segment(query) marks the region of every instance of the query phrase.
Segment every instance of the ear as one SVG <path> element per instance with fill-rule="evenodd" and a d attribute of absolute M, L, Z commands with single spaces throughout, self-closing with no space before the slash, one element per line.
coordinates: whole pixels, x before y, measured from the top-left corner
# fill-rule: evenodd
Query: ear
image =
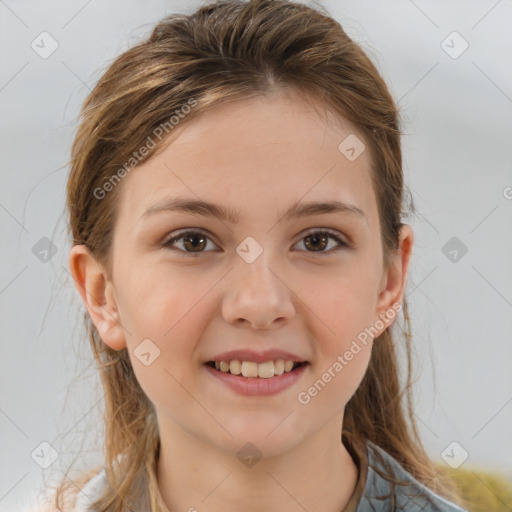
<path fill-rule="evenodd" d="M 72 247 L 69 257 L 69 265 L 72 277 L 91 318 L 103 341 L 114 350 L 120 350 L 126 347 L 126 341 L 120 320 L 113 282 L 109 281 L 106 270 L 94 257 L 84 244 L 79 244 Z"/>
<path fill-rule="evenodd" d="M 399 246 L 388 268 L 384 270 L 382 278 L 377 301 L 375 323 L 379 318 L 386 325 L 375 337 L 381 334 L 388 327 L 392 324 L 402 303 L 408 268 L 413 246 L 414 236 L 411 226 L 404 224 L 400 227 Z"/>

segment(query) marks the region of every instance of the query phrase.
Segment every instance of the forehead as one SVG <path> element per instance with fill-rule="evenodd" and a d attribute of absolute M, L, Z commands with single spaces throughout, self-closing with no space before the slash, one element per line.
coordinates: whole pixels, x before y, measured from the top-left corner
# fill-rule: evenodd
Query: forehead
<path fill-rule="evenodd" d="M 296 93 L 288 91 L 261 97 L 226 102 L 204 112 L 191 122 L 178 126 L 171 142 L 160 152 L 133 170 L 124 180 L 119 207 L 120 218 L 125 219 L 131 224 L 136 222 L 155 204 L 174 197 L 186 197 L 218 203 L 240 213 L 239 222 L 269 219 L 279 210 L 300 200 L 337 200 L 356 205 L 370 216 L 375 212 L 375 200 L 371 183 L 369 150 L 365 150 L 354 160 L 349 160 L 340 150 L 339 145 L 349 137 L 357 137 L 362 143 L 363 137 L 348 120 L 324 110 L 322 106 L 309 103 Z"/>

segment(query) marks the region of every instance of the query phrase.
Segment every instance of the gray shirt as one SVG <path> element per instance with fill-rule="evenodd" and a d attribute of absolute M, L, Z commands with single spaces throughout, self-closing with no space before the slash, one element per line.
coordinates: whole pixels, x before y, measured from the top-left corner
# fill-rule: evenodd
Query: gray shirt
<path fill-rule="evenodd" d="M 371 441 L 366 440 L 366 460 L 359 461 L 360 470 L 358 483 L 352 497 L 342 512 L 392 512 L 392 494 L 390 482 L 377 473 L 376 469 L 388 475 L 391 470 L 394 479 L 405 484 L 403 485 L 395 484 L 394 497 L 397 512 L 468 512 L 458 506 L 437 495 L 417 480 L 408 472 L 390 455 Z M 378 458 L 377 453 L 385 460 L 383 465 Z M 390 470 L 386 469 L 386 463 L 390 466 Z"/>
<path fill-rule="evenodd" d="M 404 485 L 395 485 L 394 498 L 397 512 L 468 512 L 436 494 L 418 481 L 399 464 L 395 459 L 382 449 L 370 441 L 366 441 L 366 457 L 358 458 L 359 475 L 355 490 L 348 503 L 341 512 L 392 512 L 392 505 L 391 483 L 380 475 L 376 470 L 389 474 L 386 463 L 388 463 L 394 479 L 404 483 Z M 106 484 L 105 467 L 100 472 L 86 484 L 78 495 L 76 504 L 73 512 L 97 512 L 92 507 L 92 501 L 99 497 Z M 147 489 L 142 483 L 141 487 L 140 506 L 136 509 L 142 512 L 150 512 Z M 378 459 L 377 454 L 382 456 L 384 464 Z"/>

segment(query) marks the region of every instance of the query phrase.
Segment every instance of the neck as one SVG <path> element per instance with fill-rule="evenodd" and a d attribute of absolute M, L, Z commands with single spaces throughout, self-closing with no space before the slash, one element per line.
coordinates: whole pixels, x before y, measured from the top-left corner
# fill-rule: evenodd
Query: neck
<path fill-rule="evenodd" d="M 341 512 L 355 490 L 358 474 L 357 466 L 341 441 L 342 416 L 337 415 L 321 430 L 285 452 L 271 457 L 263 457 L 251 465 L 251 459 L 247 458 L 247 465 L 243 464 L 237 454 L 199 440 L 172 422 L 159 419 L 161 443 L 157 477 L 162 498 L 169 512 L 207 510 L 211 512 L 229 512 L 243 510 L 247 512 L 258 512 L 262 510 L 277 509 L 283 512 Z"/>

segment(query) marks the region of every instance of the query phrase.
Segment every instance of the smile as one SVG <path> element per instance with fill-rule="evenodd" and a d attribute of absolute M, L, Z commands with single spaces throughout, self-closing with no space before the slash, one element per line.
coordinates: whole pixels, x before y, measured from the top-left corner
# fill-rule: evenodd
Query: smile
<path fill-rule="evenodd" d="M 311 364 L 307 362 L 294 362 L 289 361 L 287 365 L 288 371 L 284 367 L 281 374 L 275 373 L 276 367 L 274 360 L 262 363 L 257 363 L 249 361 L 223 361 L 217 362 L 219 368 L 216 370 L 216 362 L 209 361 L 203 365 L 207 372 L 213 377 L 214 381 L 220 383 L 221 386 L 226 386 L 236 393 L 248 396 L 263 396 L 276 394 L 296 384 L 307 371 Z M 231 373 L 231 366 L 234 362 L 233 369 L 235 372 L 239 370 L 240 374 L 235 374 Z M 277 371 L 281 371 L 281 363 L 277 363 Z M 258 376 L 261 367 L 262 375 L 269 375 L 262 377 Z"/>
<path fill-rule="evenodd" d="M 228 373 L 232 375 L 241 375 L 248 378 L 272 378 L 292 371 L 301 365 L 307 363 L 301 362 L 297 362 L 280 359 L 275 361 L 268 361 L 260 363 L 249 361 L 241 361 L 237 360 L 225 361 L 211 361 L 206 364 L 224 373 Z"/>

